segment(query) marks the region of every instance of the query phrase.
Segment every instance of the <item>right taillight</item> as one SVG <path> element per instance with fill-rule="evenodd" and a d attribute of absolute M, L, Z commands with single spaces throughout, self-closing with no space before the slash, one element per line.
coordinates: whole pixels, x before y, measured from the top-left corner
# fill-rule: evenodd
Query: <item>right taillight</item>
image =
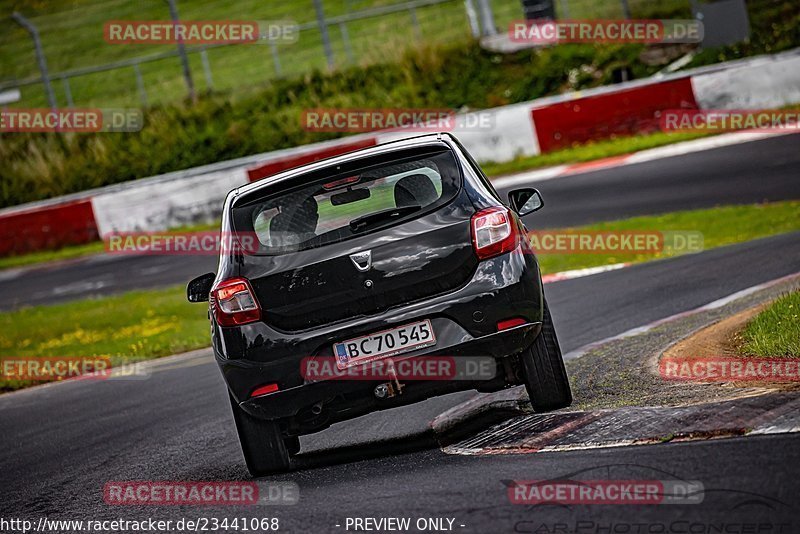
<path fill-rule="evenodd" d="M 494 207 L 480 210 L 472 216 L 471 221 L 473 247 L 479 259 L 487 259 L 514 250 L 519 244 L 519 233 L 516 222 L 507 208 L 501 207 Z"/>
<path fill-rule="evenodd" d="M 232 278 L 221 282 L 211 290 L 211 306 L 217 321 L 221 326 L 236 326 L 258 321 L 261 317 L 260 309 L 248 280 L 244 278 Z"/>

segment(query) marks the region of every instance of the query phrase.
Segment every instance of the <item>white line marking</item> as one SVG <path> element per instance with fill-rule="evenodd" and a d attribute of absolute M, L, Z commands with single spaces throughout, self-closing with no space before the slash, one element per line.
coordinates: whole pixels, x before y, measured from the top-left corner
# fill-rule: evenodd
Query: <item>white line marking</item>
<path fill-rule="evenodd" d="M 595 342 L 590 343 L 568 353 L 563 356 L 565 361 L 576 359 L 584 355 L 588 352 L 608 343 L 638 335 L 646 332 L 660 325 L 702 312 L 719 308 L 733 301 L 783 282 L 796 278 L 800 278 L 800 271 L 792 274 L 745 289 L 715 300 L 697 308 L 678 313 L 655 321 L 645 325 L 630 329 L 620 334 L 614 335 Z"/>
<path fill-rule="evenodd" d="M 549 167 L 542 169 L 536 169 L 502 177 L 492 180 L 492 183 L 495 188 L 501 188 L 512 187 L 528 183 L 542 181 L 554 178 L 563 174 L 569 165 L 557 165 L 559 166 Z"/>
<path fill-rule="evenodd" d="M 542 275 L 542 283 L 544 284 L 583 277 L 624 268 L 630 265 L 630 263 L 619 263 L 594 267 L 571 270 L 550 274 Z"/>
<path fill-rule="evenodd" d="M 615 156 L 582 162 L 560 165 L 508 175 L 492 180 L 492 184 L 497 188 L 506 188 L 558 178 L 588 173 L 615 167 L 651 161 L 693 153 L 785 135 L 800 133 L 798 130 L 776 131 L 766 132 L 749 130 L 749 131 L 732 132 L 673 144 L 635 152 L 627 156 Z"/>
<path fill-rule="evenodd" d="M 621 163 L 626 165 L 693 153 L 749 142 L 756 141 L 776 136 L 797 133 L 796 131 L 776 132 L 745 131 L 722 134 L 710 137 L 697 139 L 645 150 L 633 153 Z"/>

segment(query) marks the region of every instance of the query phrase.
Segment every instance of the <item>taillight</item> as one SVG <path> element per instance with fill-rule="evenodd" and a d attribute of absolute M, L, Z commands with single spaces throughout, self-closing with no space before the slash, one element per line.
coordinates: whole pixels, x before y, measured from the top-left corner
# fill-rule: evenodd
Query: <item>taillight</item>
<path fill-rule="evenodd" d="M 211 290 L 211 306 L 217 321 L 221 326 L 233 326 L 245 324 L 260 320 L 261 316 L 260 309 L 248 280 L 244 278 L 233 278 L 221 282 Z"/>
<path fill-rule="evenodd" d="M 500 331 L 506 330 L 512 328 L 526 324 L 527 320 L 521 317 L 512 318 L 503 320 L 497 322 L 497 330 Z"/>
<path fill-rule="evenodd" d="M 273 393 L 279 390 L 279 386 L 274 383 L 270 383 L 257 388 L 252 393 L 251 391 L 250 397 L 256 397 Z"/>
<path fill-rule="evenodd" d="M 509 210 L 503 207 L 493 207 L 479 211 L 472 216 L 471 221 L 473 247 L 479 259 L 487 259 L 514 250 L 519 245 L 520 239 L 518 227 Z"/>

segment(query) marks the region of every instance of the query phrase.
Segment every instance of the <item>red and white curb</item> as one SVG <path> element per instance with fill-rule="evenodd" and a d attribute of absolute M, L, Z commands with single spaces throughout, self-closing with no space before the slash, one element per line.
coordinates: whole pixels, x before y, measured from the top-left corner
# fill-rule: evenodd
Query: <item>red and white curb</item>
<path fill-rule="evenodd" d="M 782 393 L 682 407 L 627 407 L 611 410 L 524 415 L 493 426 L 466 439 L 442 448 L 444 453 L 460 455 L 488 455 L 557 452 L 652 444 L 756 435 L 793 433 L 800 431 L 800 396 L 796 393 Z"/>
<path fill-rule="evenodd" d="M 460 441 L 441 447 L 448 454 L 473 455 L 516 454 L 590 449 L 661 443 L 667 441 L 800 432 L 800 393 L 788 392 L 753 396 L 726 401 L 685 406 L 625 407 L 617 409 L 525 415 L 513 417 Z M 800 281 L 800 272 L 786 276 L 741 290 L 694 309 L 676 314 L 581 347 L 564 355 L 565 361 L 575 359 L 609 342 L 645 333 L 657 326 L 705 311 L 717 309 L 741 298 L 785 282 Z M 433 427 L 447 428 L 449 419 L 469 420 L 470 414 L 485 414 L 494 409 L 519 410 L 519 401 L 526 398 L 520 387 L 498 393 L 480 396 L 448 410 L 434 421 Z"/>
<path fill-rule="evenodd" d="M 622 269 L 632 264 L 630 263 L 618 263 L 609 265 L 570 270 L 557 273 L 547 274 L 542 276 L 542 283 L 545 284 L 561 281 L 585 277 L 605 272 Z"/>

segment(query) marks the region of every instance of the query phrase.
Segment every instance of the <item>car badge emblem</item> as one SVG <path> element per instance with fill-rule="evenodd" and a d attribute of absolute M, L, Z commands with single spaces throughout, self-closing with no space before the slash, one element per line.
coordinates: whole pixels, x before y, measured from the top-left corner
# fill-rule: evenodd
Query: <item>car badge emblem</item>
<path fill-rule="evenodd" d="M 366 251 L 360 252 L 352 254 L 349 256 L 351 260 L 357 269 L 361 272 L 365 272 L 369 270 L 372 266 L 372 262 L 371 249 Z"/>

